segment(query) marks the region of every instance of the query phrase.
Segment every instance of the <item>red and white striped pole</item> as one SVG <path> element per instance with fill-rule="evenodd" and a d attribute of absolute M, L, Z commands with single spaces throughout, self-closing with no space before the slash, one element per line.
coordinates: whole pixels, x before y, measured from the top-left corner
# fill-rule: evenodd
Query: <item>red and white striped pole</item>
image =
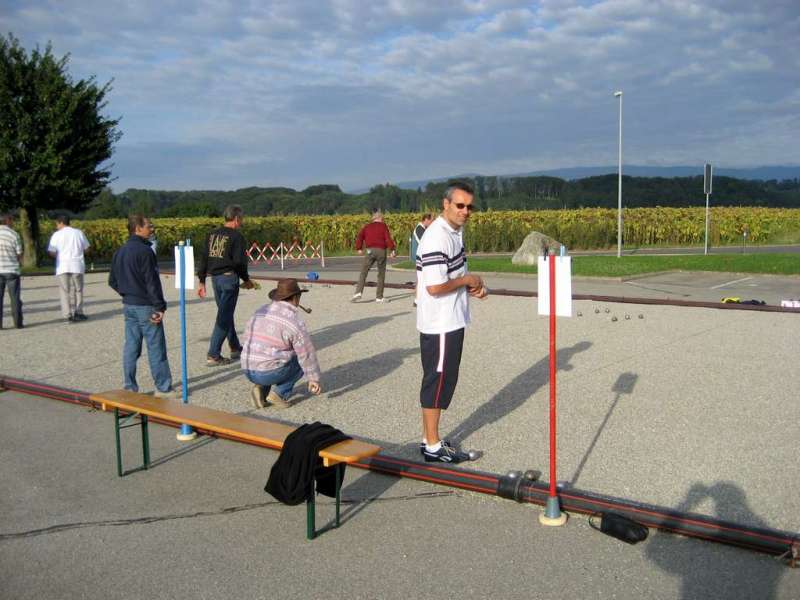
<path fill-rule="evenodd" d="M 549 339 L 550 393 L 549 411 L 550 425 L 550 478 L 549 493 L 545 512 L 539 515 L 539 520 L 541 524 L 549 526 L 559 526 L 565 524 L 568 516 L 560 510 L 560 503 L 557 495 L 556 452 L 556 424 L 557 420 L 556 401 L 556 384 L 557 362 L 556 339 L 556 258 L 554 254 L 545 257 L 549 264 L 549 316 L 550 334 Z"/>

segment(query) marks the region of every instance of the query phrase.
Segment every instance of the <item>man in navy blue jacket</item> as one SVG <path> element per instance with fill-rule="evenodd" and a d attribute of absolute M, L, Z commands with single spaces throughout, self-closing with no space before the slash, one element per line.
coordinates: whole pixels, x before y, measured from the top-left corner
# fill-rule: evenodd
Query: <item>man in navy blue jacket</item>
<path fill-rule="evenodd" d="M 108 284 L 122 296 L 125 327 L 125 340 L 123 352 L 124 389 L 138 392 L 139 388 L 136 379 L 137 362 L 141 352 L 143 337 L 146 343 L 151 374 L 156 386 L 155 396 L 169 398 L 175 398 L 167 355 L 163 321 L 166 305 L 158 272 L 156 259 L 148 240 L 155 229 L 149 219 L 141 215 L 130 215 L 128 219 L 129 240 L 113 255 Z"/>

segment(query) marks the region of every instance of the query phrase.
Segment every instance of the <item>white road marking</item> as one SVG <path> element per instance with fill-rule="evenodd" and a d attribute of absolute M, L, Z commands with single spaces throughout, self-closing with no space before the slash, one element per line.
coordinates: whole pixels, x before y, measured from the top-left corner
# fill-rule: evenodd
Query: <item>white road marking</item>
<path fill-rule="evenodd" d="M 728 286 L 733 284 L 743 282 L 752 279 L 752 277 L 748 277 L 740 279 L 732 281 L 731 281 L 711 287 L 710 289 L 716 289 Z"/>

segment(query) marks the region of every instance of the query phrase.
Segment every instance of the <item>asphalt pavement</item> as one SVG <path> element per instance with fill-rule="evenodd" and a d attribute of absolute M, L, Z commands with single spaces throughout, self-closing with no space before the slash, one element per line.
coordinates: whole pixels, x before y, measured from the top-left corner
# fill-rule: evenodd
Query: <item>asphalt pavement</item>
<path fill-rule="evenodd" d="M 800 593 L 800 575 L 771 557 L 656 531 L 640 545 L 630 546 L 594 531 L 586 518 L 576 517 L 559 529 L 538 525 L 539 508 L 418 482 L 349 469 L 343 494 L 343 524 L 312 541 L 305 540 L 305 508 L 282 506 L 261 490 L 277 453 L 224 440 L 202 438 L 187 445 L 176 441 L 173 428 L 151 427 L 154 468 L 118 479 L 115 468 L 112 416 L 55 401 L 8 392 L 0 394 L 0 479 L 4 482 L 0 505 L 0 597 L 17 600 L 226 598 L 353 599 L 460 598 L 546 599 L 569 598 L 796 599 Z M 327 524 L 334 513 L 331 500 L 318 500 L 319 523 Z M 137 458 L 136 430 L 129 430 L 125 441 L 131 462 Z"/>

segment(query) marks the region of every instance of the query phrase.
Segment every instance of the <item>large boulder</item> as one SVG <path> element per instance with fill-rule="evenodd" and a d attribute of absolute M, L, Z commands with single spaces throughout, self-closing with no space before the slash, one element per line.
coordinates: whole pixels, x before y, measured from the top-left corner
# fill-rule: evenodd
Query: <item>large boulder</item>
<path fill-rule="evenodd" d="M 538 257 L 543 255 L 546 247 L 550 253 L 559 254 L 562 244 L 547 235 L 534 231 L 527 235 L 520 247 L 512 257 L 512 264 L 523 265 L 536 265 Z"/>

